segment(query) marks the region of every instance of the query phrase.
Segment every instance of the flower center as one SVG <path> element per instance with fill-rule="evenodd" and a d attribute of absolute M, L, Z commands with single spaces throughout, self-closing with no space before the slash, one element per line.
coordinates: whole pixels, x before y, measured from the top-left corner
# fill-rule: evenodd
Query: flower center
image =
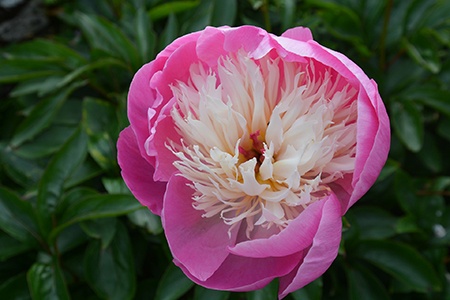
<path fill-rule="evenodd" d="M 181 137 L 181 141 L 168 141 L 168 146 L 178 159 L 174 164 L 181 174 L 191 182 L 194 190 L 193 207 L 204 212 L 203 217 L 220 216 L 230 228 L 246 221 L 247 237 L 257 225 L 267 228 L 276 226 L 281 230 L 310 204 L 324 197 L 330 190 L 327 184 L 353 173 L 356 147 L 356 122 L 357 112 L 355 99 L 357 91 L 333 70 L 327 68 L 312 60 L 308 63 L 286 62 L 279 58 L 273 59 L 267 56 L 257 60 L 250 59 L 245 53 L 239 52 L 221 59 L 216 70 L 206 71 L 202 64 L 191 65 L 189 82 L 178 82 L 171 87 L 176 103 L 170 113 Z"/>
<path fill-rule="evenodd" d="M 255 173 L 259 173 L 259 168 L 261 164 L 264 160 L 264 155 L 263 155 L 265 151 L 264 147 L 264 143 L 260 140 L 260 132 L 259 130 L 249 135 L 252 144 L 250 149 L 245 149 L 244 147 L 240 146 L 239 147 L 239 152 L 241 155 L 241 162 L 247 161 L 256 158 L 257 164 L 255 168 Z"/>

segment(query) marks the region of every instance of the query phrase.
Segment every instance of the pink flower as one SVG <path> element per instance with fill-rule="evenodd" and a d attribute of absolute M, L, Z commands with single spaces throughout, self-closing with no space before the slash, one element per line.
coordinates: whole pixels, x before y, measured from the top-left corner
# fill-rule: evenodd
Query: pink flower
<path fill-rule="evenodd" d="M 288 30 L 280 38 L 253 26 L 209 28 L 179 38 L 160 53 L 155 60 L 143 66 L 134 77 L 128 96 L 128 115 L 131 125 L 121 133 L 118 143 L 118 158 L 124 180 L 137 199 L 154 213 L 161 216 L 166 236 L 175 262 L 193 282 L 212 289 L 242 291 L 260 289 L 278 276 L 280 298 L 304 286 L 323 274 L 336 257 L 341 237 L 341 217 L 373 184 L 386 160 L 390 142 L 389 120 L 375 83 L 366 76 L 363 71 L 345 56 L 324 47 L 313 41 L 310 30 L 301 27 Z"/>

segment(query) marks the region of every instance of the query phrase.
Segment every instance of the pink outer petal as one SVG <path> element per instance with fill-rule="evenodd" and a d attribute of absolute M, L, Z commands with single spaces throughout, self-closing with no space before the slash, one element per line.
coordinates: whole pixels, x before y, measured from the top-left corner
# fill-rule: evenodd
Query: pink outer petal
<path fill-rule="evenodd" d="M 196 51 L 196 41 L 190 41 L 181 45 L 173 51 L 166 61 L 163 69 L 159 72 L 151 79 L 150 86 L 159 92 L 164 98 L 162 105 L 166 104 L 173 96 L 173 94 L 170 85 L 174 84 L 178 81 L 187 82 L 189 75 L 191 65 L 199 61 Z"/>
<path fill-rule="evenodd" d="M 157 70 L 161 69 L 165 61 L 163 60 L 157 60 L 145 65 L 136 73 L 131 83 L 129 91 L 127 104 L 128 118 L 136 136 L 137 144 L 141 154 L 147 161 L 152 162 L 149 156 L 148 157 L 144 146 L 145 142 L 149 135 L 149 109 L 152 107 L 153 103 L 156 99 L 155 91 L 150 88 L 150 79 Z M 151 114 L 155 115 L 155 112 L 151 110 Z"/>
<path fill-rule="evenodd" d="M 341 238 L 341 230 L 342 226 L 341 217 L 335 214 L 340 210 L 340 204 L 337 198 L 332 194 L 327 202 L 326 200 L 322 214 L 322 218 L 317 232 L 315 236 L 311 247 L 297 270 L 293 270 L 290 274 L 280 278 L 279 295 L 279 299 L 283 298 L 290 293 L 301 288 L 321 276 L 329 267 L 337 255 Z"/>
<path fill-rule="evenodd" d="M 237 255 L 242 256 L 258 258 L 271 257 L 277 257 L 289 255 L 300 251 L 310 246 L 317 232 L 320 223 L 325 214 L 328 218 L 339 219 L 341 212 L 340 208 L 333 211 L 333 205 L 326 205 L 327 201 L 333 201 L 336 199 L 334 195 L 316 202 L 310 205 L 295 219 L 283 230 L 279 233 L 268 238 L 264 239 L 249 240 L 238 244 L 230 248 L 230 252 Z"/>
<path fill-rule="evenodd" d="M 358 108 L 357 133 L 357 146 L 355 168 L 352 184 L 353 190 L 349 199 L 343 202 L 342 215 L 358 200 L 363 196 L 374 183 L 386 161 L 390 146 L 390 129 L 389 120 L 386 110 L 374 81 L 369 79 L 361 69 L 357 65 L 342 54 L 321 46 L 314 42 L 315 48 L 320 48 L 332 55 L 335 59 L 327 59 L 334 63 L 330 66 L 337 70 L 340 74 L 352 81 L 356 79 L 359 83 Z M 324 58 L 327 55 L 323 54 Z"/>
<path fill-rule="evenodd" d="M 280 36 L 290 38 L 295 40 L 302 41 L 306 42 L 310 40 L 313 40 L 313 37 L 311 32 L 309 28 L 301 27 L 296 27 L 287 30 Z"/>
<path fill-rule="evenodd" d="M 222 29 L 225 35 L 224 44 L 223 46 L 226 51 L 232 52 L 236 52 L 242 49 L 247 52 L 248 52 L 250 57 L 260 58 L 267 54 L 273 47 L 271 44 L 271 39 L 268 33 L 264 30 L 260 28 L 253 26 L 242 26 L 235 28 L 226 28 Z"/>
<path fill-rule="evenodd" d="M 354 190 L 343 213 L 359 199 L 364 195 L 373 184 L 378 176 L 387 159 L 390 146 L 390 125 L 389 118 L 382 100 L 379 94 L 375 81 L 369 80 L 362 70 L 356 64 L 340 53 L 324 47 L 323 48 L 329 53 L 333 55 L 349 69 L 357 78 L 361 83 L 361 87 L 365 93 L 361 93 L 358 99 L 358 115 L 363 117 L 358 118 L 357 149 L 357 153 L 354 176 L 352 183 Z"/>
<path fill-rule="evenodd" d="M 365 157 L 356 160 L 355 173 L 353 180 L 354 191 L 351 196 L 347 209 L 366 193 L 369 188 L 373 185 L 386 161 L 390 146 L 390 125 L 388 116 L 384 105 L 377 91 L 375 82 L 373 82 L 374 89 L 372 98 L 369 96 L 374 106 L 374 109 L 378 119 L 371 124 L 367 125 L 376 128 L 375 138 L 370 148 L 362 143 L 357 144 L 357 152 L 366 153 Z M 360 139 L 360 135 L 358 132 L 358 140 Z"/>
<path fill-rule="evenodd" d="M 198 31 L 196 32 L 190 33 L 180 37 L 171 42 L 165 49 L 158 54 L 156 59 L 164 58 L 168 57 L 181 46 L 188 43 L 197 41 L 199 37 L 202 33 L 204 31 Z"/>
<path fill-rule="evenodd" d="M 263 258 L 246 258 L 233 255 L 229 255 L 220 268 L 209 278 L 205 281 L 202 281 L 190 274 L 184 265 L 174 259 L 174 263 L 178 265 L 191 280 L 198 284 L 211 289 L 234 291 L 250 291 L 262 288 L 273 280 L 274 278 L 282 276 L 294 270 L 303 257 L 303 253 L 299 252 L 292 255 L 277 258 L 273 257 Z"/>
<path fill-rule="evenodd" d="M 155 169 L 142 157 L 138 147 L 136 137 L 131 127 L 126 127 L 120 134 L 117 145 L 118 151 L 118 162 L 122 170 L 121 173 L 122 177 L 130 190 L 133 194 L 141 203 L 149 208 L 155 214 L 160 215 L 163 205 L 163 198 L 166 187 L 166 183 L 154 182 L 152 178 Z"/>
<path fill-rule="evenodd" d="M 135 75 L 131 83 L 128 95 L 128 116 L 131 126 L 136 134 L 137 144 L 142 155 L 145 159 L 153 165 L 155 160 L 147 155 L 147 151 L 144 146 L 146 141 L 150 134 L 150 124 L 156 120 L 150 120 L 149 116 L 155 116 L 159 111 L 157 108 L 163 100 L 159 94 L 150 84 L 152 78 L 156 74 L 163 68 L 168 58 L 176 49 L 185 44 L 196 40 L 201 32 L 191 33 L 177 39 L 173 42 L 160 53 L 155 60 L 142 66 Z"/>
<path fill-rule="evenodd" d="M 147 154 L 156 158 L 156 170 L 154 180 L 167 181 L 176 170 L 173 164 L 175 157 L 166 146 L 171 140 L 178 144 L 180 137 L 175 128 L 170 112 L 175 103 L 172 91 L 170 87 L 178 81 L 187 82 L 189 75 L 189 70 L 191 65 L 198 62 L 198 58 L 195 51 L 196 44 L 192 41 L 182 45 L 174 51 L 165 63 L 163 70 L 157 72 L 151 79 L 150 86 L 153 87 L 160 99 L 159 103 L 155 103 L 156 107 L 152 108 L 156 111 L 154 118 L 150 120 L 150 128 L 148 137 L 145 142 L 145 149 Z"/>
<path fill-rule="evenodd" d="M 197 56 L 208 65 L 213 68 L 215 67 L 221 58 L 229 53 L 235 53 L 241 50 L 247 52 L 249 57 L 258 59 L 269 53 L 276 45 L 275 40 L 264 30 L 260 28 L 252 26 L 242 26 L 237 28 L 223 27 L 216 28 L 212 27 L 207 27 L 199 38 L 197 45 Z"/>
<path fill-rule="evenodd" d="M 232 231 L 230 238 L 228 235 L 229 226 L 224 223 L 220 218 L 202 218 L 202 211 L 195 210 L 192 206 L 193 201 L 192 199 L 193 189 L 188 186 L 189 181 L 178 175 L 173 175 L 169 181 L 166 194 L 164 200 L 164 207 L 162 213 L 162 219 L 168 243 L 174 257 L 178 261 L 185 267 L 188 272 L 201 281 L 207 280 L 220 266 L 229 255 L 227 247 L 235 242 L 237 230 Z"/>
<path fill-rule="evenodd" d="M 207 26 L 200 36 L 197 42 L 197 48 L 196 50 L 198 55 L 208 66 L 213 67 L 217 65 L 219 58 L 225 56 L 228 52 L 220 45 L 224 45 L 225 36 L 224 32 L 219 28 L 211 27 Z"/>

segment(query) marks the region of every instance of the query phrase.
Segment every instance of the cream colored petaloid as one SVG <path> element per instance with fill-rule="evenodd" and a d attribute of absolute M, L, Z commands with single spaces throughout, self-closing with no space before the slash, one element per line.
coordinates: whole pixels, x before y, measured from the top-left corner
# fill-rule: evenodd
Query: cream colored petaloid
<path fill-rule="evenodd" d="M 312 60 L 305 64 L 285 61 L 280 58 L 273 59 L 268 55 L 258 60 L 251 59 L 241 51 L 221 59 L 216 70 L 206 69 L 200 64 L 191 65 L 189 82 L 179 82 L 171 86 L 176 102 L 171 111 L 171 115 L 181 137 L 181 142 L 167 141 L 167 145 L 178 159 L 174 164 L 182 176 L 191 181 L 194 189 L 193 207 L 204 212 L 203 216 L 207 218 L 218 215 L 232 228 L 243 219 L 247 225 L 246 233 L 249 239 L 254 226 L 262 226 L 269 228 L 275 225 L 281 230 L 310 204 L 328 194 L 329 184 L 354 170 L 356 145 L 356 128 L 357 110 L 355 98 L 357 91 L 335 72 L 320 65 Z"/>

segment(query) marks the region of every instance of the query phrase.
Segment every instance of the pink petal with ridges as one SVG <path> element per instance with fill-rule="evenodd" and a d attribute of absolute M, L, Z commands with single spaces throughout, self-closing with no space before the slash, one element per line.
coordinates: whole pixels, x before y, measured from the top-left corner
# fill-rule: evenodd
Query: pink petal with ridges
<path fill-rule="evenodd" d="M 374 183 L 386 161 L 390 147 L 390 126 L 389 119 L 375 82 L 369 79 L 361 69 L 357 65 L 342 54 L 316 44 L 320 47 L 336 58 L 343 65 L 349 70 L 347 72 L 341 66 L 339 72 L 347 77 L 355 77 L 360 83 L 360 93 L 358 96 L 358 116 L 359 114 L 357 129 L 358 127 L 357 140 L 357 152 L 354 175 L 352 183 L 354 190 L 347 206 L 343 213 L 359 199 L 363 196 Z"/>
<path fill-rule="evenodd" d="M 120 134 L 117 145 L 118 151 L 118 162 L 122 170 L 121 173 L 122 177 L 130 190 L 133 194 L 141 203 L 149 208 L 155 214 L 160 215 L 163 205 L 163 197 L 166 187 L 166 183 L 154 182 L 152 178 L 153 177 L 154 169 L 141 155 L 138 147 L 136 137 L 131 127 L 126 127 Z"/>
<path fill-rule="evenodd" d="M 305 256 L 299 268 L 286 276 L 280 278 L 279 295 L 280 299 L 292 292 L 303 287 L 320 276 L 326 271 L 337 256 L 341 237 L 342 222 L 340 215 L 340 204 L 337 198 L 332 194 L 324 205 L 321 220 L 319 226 L 311 247 Z"/>
<path fill-rule="evenodd" d="M 174 51 L 175 51 L 183 45 L 184 45 L 191 42 L 196 42 L 201 34 L 204 32 L 202 31 L 198 31 L 196 32 L 190 33 L 180 37 L 171 42 L 169 45 L 168 44 L 164 50 L 163 50 L 158 54 L 156 59 L 165 58 L 171 56 Z"/>
<path fill-rule="evenodd" d="M 308 206 L 306 210 L 305 210 L 284 229 L 279 233 L 268 238 L 264 239 L 255 239 L 249 240 L 239 243 L 233 247 L 230 247 L 230 252 L 236 255 L 255 258 L 272 257 L 277 257 L 289 255 L 300 251 L 310 246 L 321 222 L 322 212 L 328 199 L 323 199 Z M 335 212 L 336 215 L 340 215 L 340 210 Z"/>
<path fill-rule="evenodd" d="M 157 97 L 155 91 L 150 88 L 150 79 L 154 72 L 162 68 L 164 61 L 162 60 L 156 60 L 143 66 L 135 75 L 131 83 L 127 101 L 128 118 L 136 136 L 137 144 L 141 154 L 146 160 L 150 162 L 150 158 L 146 155 L 146 151 L 144 147 L 145 142 L 149 135 L 149 121 L 148 117 L 149 109 L 153 104 Z"/>
<path fill-rule="evenodd" d="M 228 53 L 223 47 L 217 47 L 224 44 L 225 36 L 224 32 L 218 28 L 207 26 L 199 37 L 197 44 L 196 49 L 198 57 L 210 67 L 214 67 L 219 63 L 219 58 L 224 56 Z"/>
<path fill-rule="evenodd" d="M 299 252 L 285 257 L 251 258 L 241 257 L 230 254 L 219 269 L 209 278 L 205 281 L 200 280 L 191 274 L 182 263 L 174 259 L 174 263 L 178 265 L 190 279 L 198 284 L 207 288 L 214 289 L 240 292 L 241 291 L 250 291 L 263 288 L 275 278 L 288 274 L 296 267 L 303 257 L 303 253 Z"/>
<path fill-rule="evenodd" d="M 377 124 L 372 124 L 372 126 L 377 126 L 374 141 L 370 149 L 364 149 L 364 151 L 368 151 L 365 161 L 356 161 L 355 172 L 358 176 L 358 181 L 354 179 L 353 184 L 355 189 L 350 199 L 347 209 L 366 193 L 369 188 L 373 185 L 386 161 L 390 146 L 390 126 L 389 119 L 382 101 L 376 90 L 375 82 L 372 82 L 375 88 L 374 95 L 370 98 L 374 100 L 374 109 L 378 117 Z"/>
<path fill-rule="evenodd" d="M 235 53 L 242 50 L 248 53 L 249 57 L 257 59 L 262 57 L 268 53 L 273 48 L 272 41 L 269 34 L 263 29 L 253 26 L 247 26 L 249 25 L 236 28 L 225 27 L 227 26 L 217 28 L 211 27 L 207 27 L 199 38 L 197 45 L 197 52 L 200 59 L 205 62 L 211 67 L 215 67 L 219 61 L 220 58 L 223 57 L 229 53 Z"/>
<path fill-rule="evenodd" d="M 187 82 L 191 65 L 199 61 L 196 51 L 196 41 L 190 41 L 180 45 L 173 51 L 166 61 L 162 71 L 152 78 L 151 85 L 153 88 L 157 89 L 164 99 L 162 105 L 163 105 L 173 97 L 171 86 L 178 81 Z"/>
<path fill-rule="evenodd" d="M 260 28 L 252 26 L 242 26 L 237 28 L 233 28 L 223 29 L 225 36 L 223 47 L 226 51 L 231 52 L 236 52 L 242 49 L 249 53 L 250 57 L 256 58 L 260 58 L 269 52 L 271 48 L 269 36 L 267 32 Z"/>
<path fill-rule="evenodd" d="M 237 230 L 231 231 L 231 236 L 228 235 L 229 226 L 224 223 L 220 218 L 202 218 L 202 211 L 195 210 L 192 205 L 193 202 L 192 197 L 194 190 L 186 184 L 190 183 L 181 176 L 174 175 L 168 182 L 167 191 L 164 200 L 164 208 L 162 212 L 162 219 L 165 232 L 169 246 L 175 259 L 179 261 L 192 275 L 202 281 L 207 280 L 222 264 L 229 255 L 227 247 L 235 242 Z"/>
<path fill-rule="evenodd" d="M 284 32 L 281 36 L 284 37 L 290 38 L 296 40 L 306 42 L 310 40 L 314 40 L 310 29 L 309 28 L 301 27 L 294 27 L 296 28 L 291 28 Z"/>
<path fill-rule="evenodd" d="M 185 75 L 182 79 L 186 78 L 188 70 L 183 74 L 177 66 L 186 54 L 173 55 L 174 52 L 181 47 L 185 48 L 190 42 L 193 50 L 195 47 L 195 42 L 201 32 L 197 32 L 181 37 L 173 42 L 157 56 L 155 60 L 141 67 L 135 75 L 131 83 L 128 96 L 128 117 L 136 135 L 138 145 L 140 152 L 144 159 L 153 164 L 154 159 L 148 156 L 148 152 L 144 146 L 149 136 L 152 127 L 158 117 L 161 108 L 164 103 L 168 101 L 167 97 L 171 92 L 168 84 L 178 77 L 170 78 L 170 76 L 177 75 Z M 162 78 L 160 76 L 162 68 L 167 69 Z M 164 90 L 166 98 L 161 95 L 160 89 Z M 186 66 L 193 62 L 186 60 Z M 174 63 L 171 62 L 178 57 L 179 59 Z M 155 117 L 149 118 L 150 114 Z M 194 51 L 192 56 L 196 57 Z"/>

